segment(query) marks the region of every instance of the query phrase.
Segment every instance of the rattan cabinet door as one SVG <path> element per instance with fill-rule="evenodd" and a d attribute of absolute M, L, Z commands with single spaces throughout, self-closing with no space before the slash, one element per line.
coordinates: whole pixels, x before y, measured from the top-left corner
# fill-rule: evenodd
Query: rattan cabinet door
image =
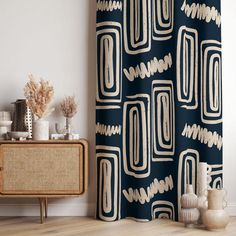
<path fill-rule="evenodd" d="M 1 194 L 14 194 L 18 195 L 31 194 L 73 194 L 78 195 L 83 192 L 83 146 L 80 144 L 18 144 L 14 145 L 10 144 L 1 145 L 0 151 L 0 166 L 1 170 L 0 175 L 0 190 Z"/>

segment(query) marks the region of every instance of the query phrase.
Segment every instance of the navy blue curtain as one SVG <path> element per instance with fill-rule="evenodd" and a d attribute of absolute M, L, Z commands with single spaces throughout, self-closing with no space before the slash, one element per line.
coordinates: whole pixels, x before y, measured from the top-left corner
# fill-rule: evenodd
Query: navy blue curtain
<path fill-rule="evenodd" d="M 158 218 L 167 218 L 178 220 L 180 205 L 179 200 L 184 191 L 187 181 L 192 184 L 197 192 L 197 170 L 199 162 L 207 162 L 209 178 L 208 182 L 210 186 L 215 188 L 222 187 L 222 116 L 221 23 L 220 0 L 123 0 L 119 1 L 97 0 L 97 61 L 96 122 L 96 153 L 97 175 L 97 218 L 107 221 L 112 221 L 129 217 L 142 221 L 146 221 Z"/>

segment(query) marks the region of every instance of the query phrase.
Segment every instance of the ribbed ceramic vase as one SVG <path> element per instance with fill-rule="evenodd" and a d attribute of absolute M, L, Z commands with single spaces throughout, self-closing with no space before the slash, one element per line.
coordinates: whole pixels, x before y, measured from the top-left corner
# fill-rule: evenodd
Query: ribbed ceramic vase
<path fill-rule="evenodd" d="M 208 210 L 206 210 L 203 216 L 203 223 L 206 227 L 208 230 L 215 231 L 220 231 L 226 228 L 230 220 L 228 215 L 224 209 L 225 197 L 226 194 L 224 189 L 211 189 L 209 190 L 208 191 Z"/>
<path fill-rule="evenodd" d="M 196 194 L 194 193 L 192 185 L 187 185 L 187 189 L 185 194 L 182 195 L 181 200 L 181 206 L 182 208 L 180 212 L 180 221 L 182 221 L 185 225 L 187 227 L 192 227 L 197 223 L 200 214 L 198 208 L 197 210 L 198 203 L 198 199 Z"/>
<path fill-rule="evenodd" d="M 49 140 L 49 121 L 43 120 L 37 120 L 33 122 L 33 140 Z"/>

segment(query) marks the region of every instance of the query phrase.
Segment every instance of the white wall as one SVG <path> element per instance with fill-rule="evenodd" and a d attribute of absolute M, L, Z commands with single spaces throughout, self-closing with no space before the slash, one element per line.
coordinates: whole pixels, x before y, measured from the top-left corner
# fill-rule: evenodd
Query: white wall
<path fill-rule="evenodd" d="M 89 194 L 78 199 L 52 201 L 50 207 L 50 214 L 57 215 L 80 215 L 93 214 L 95 197 L 94 190 L 94 151 L 94 122 L 95 60 L 95 18 L 96 10 L 95 0 L 0 0 L 0 110 L 9 108 L 12 101 L 23 96 L 22 89 L 27 80 L 27 74 L 31 72 L 53 82 L 56 92 L 55 106 L 64 95 L 76 94 L 80 104 L 78 116 L 74 119 L 76 127 L 81 135 L 89 139 L 91 153 L 90 158 L 91 168 Z M 234 102 L 236 102 L 236 80 L 233 68 L 236 68 L 236 45 L 235 41 L 236 35 L 235 31 L 236 19 L 234 15 L 236 11 L 236 2 L 231 0 L 222 0 L 223 30 L 223 74 L 224 110 L 224 150 L 225 186 L 228 190 L 229 211 L 236 216 L 236 186 L 235 182 L 236 150 L 236 112 Z M 35 201 L 17 200 L 0 200 L 0 215 L 37 215 L 39 211 Z M 58 121 L 58 111 L 51 121 Z"/>
<path fill-rule="evenodd" d="M 55 107 L 65 95 L 76 95 L 79 102 L 79 112 L 74 121 L 75 126 L 81 136 L 89 140 L 91 153 L 90 158 L 91 159 L 89 191 L 87 195 L 80 198 L 50 201 L 50 214 L 59 215 L 78 215 L 93 214 L 95 197 L 94 190 L 94 159 L 95 101 L 95 40 L 96 0 L 0 0 L 0 110 L 12 108 L 10 103 L 17 99 L 23 97 L 23 88 L 27 80 L 27 75 L 30 73 L 41 76 L 45 79 L 50 80 L 55 88 Z M 0 215 L 26 215 L 24 214 L 38 215 L 38 206 L 36 200 L 0 200 Z M 55 121 L 64 122 L 63 118 L 58 119 L 59 113 L 57 110 L 52 118 L 53 124 Z"/>
<path fill-rule="evenodd" d="M 225 187 L 228 191 L 228 203 L 229 207 L 228 209 L 230 213 L 236 215 L 236 149 L 236 89 L 236 75 L 235 71 L 236 67 L 236 62 L 235 58 L 236 52 L 236 29 L 235 31 L 236 19 L 235 15 L 236 9 L 236 1 L 228 0 L 222 0 L 222 17 L 223 23 L 222 28 L 223 50 L 223 101 L 224 109 L 223 107 L 224 117 L 224 179 Z"/>

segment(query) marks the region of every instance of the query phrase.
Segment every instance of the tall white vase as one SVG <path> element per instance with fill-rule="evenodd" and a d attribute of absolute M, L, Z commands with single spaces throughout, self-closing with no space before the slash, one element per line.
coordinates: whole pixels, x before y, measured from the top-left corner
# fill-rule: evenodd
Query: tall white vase
<path fill-rule="evenodd" d="M 202 223 L 202 219 L 203 215 L 207 209 L 207 163 L 205 162 L 200 162 L 198 167 L 197 182 L 197 186 L 198 204 L 198 208 L 200 212 L 199 222 L 200 224 Z"/>
<path fill-rule="evenodd" d="M 49 140 L 49 121 L 43 120 L 38 120 L 33 122 L 33 140 Z"/>
<path fill-rule="evenodd" d="M 198 196 L 201 196 L 206 194 L 207 190 L 207 163 L 205 162 L 200 162 L 198 168 L 197 183 L 198 183 L 197 188 L 198 191 L 197 192 Z"/>

